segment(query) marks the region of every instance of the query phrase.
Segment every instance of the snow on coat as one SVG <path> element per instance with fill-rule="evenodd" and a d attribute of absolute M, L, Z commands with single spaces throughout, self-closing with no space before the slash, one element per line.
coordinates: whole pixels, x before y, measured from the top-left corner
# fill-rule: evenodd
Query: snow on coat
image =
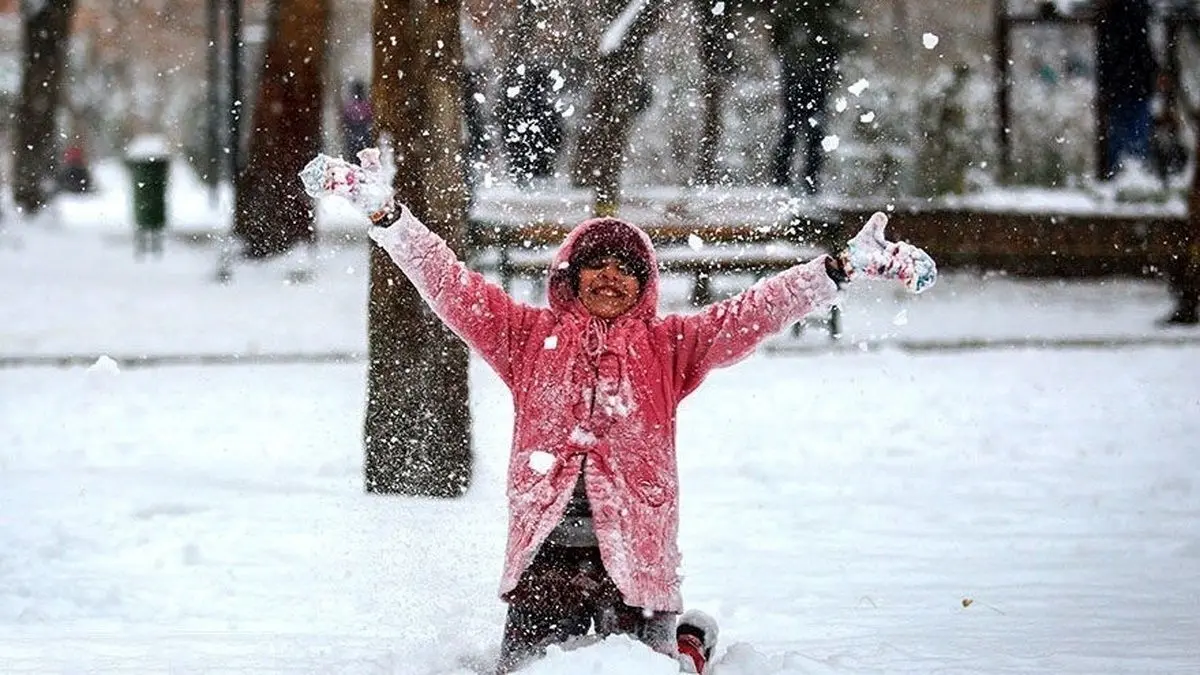
<path fill-rule="evenodd" d="M 525 306 L 457 260 L 445 242 L 405 210 L 389 228 L 372 228 L 370 236 L 383 247 L 441 319 L 484 358 L 510 389 L 514 400 L 515 426 L 507 479 L 510 522 L 500 596 L 512 591 L 544 540 L 560 521 L 582 469 L 603 562 L 627 604 L 655 611 L 681 612 L 678 531 L 678 481 L 675 448 L 677 406 L 715 368 L 730 365 L 748 356 L 762 340 L 814 310 L 828 307 L 837 289 L 824 270 L 824 258 L 799 264 L 697 314 L 657 316 L 658 267 L 650 238 L 639 228 L 611 217 L 584 221 L 568 235 L 555 257 L 548 284 L 549 308 Z M 583 234 L 622 242 L 647 263 L 650 273 L 636 306 L 608 323 L 588 314 L 571 286 L 570 254 Z"/>

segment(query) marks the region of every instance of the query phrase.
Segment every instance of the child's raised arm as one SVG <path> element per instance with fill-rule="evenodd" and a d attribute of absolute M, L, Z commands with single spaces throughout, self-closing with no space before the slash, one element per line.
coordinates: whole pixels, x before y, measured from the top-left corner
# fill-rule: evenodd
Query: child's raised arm
<path fill-rule="evenodd" d="M 460 337 L 483 356 L 506 383 L 510 383 L 513 366 L 512 360 L 518 353 L 540 310 L 516 302 L 498 286 L 488 281 L 479 273 L 470 269 L 458 259 L 444 240 L 425 226 L 405 207 L 401 206 L 399 216 L 387 227 L 371 227 L 368 235 L 381 247 L 412 282 L 422 297 L 442 320 Z"/>
<path fill-rule="evenodd" d="M 919 293 L 933 285 L 937 275 L 935 263 L 923 250 L 904 242 L 889 242 L 883 237 L 888 217 L 877 212 L 837 256 L 826 255 L 795 266 L 759 283 L 737 296 L 712 305 L 694 315 L 668 317 L 664 324 L 668 339 L 676 345 L 675 364 L 677 387 L 681 398 L 696 388 L 711 369 L 733 364 L 749 355 L 763 340 L 810 313 L 831 306 L 835 300 L 839 283 L 861 279 L 887 279 L 899 281 L 912 292 Z"/>
<path fill-rule="evenodd" d="M 670 343 L 675 345 L 674 367 L 680 399 L 694 390 L 712 369 L 730 365 L 750 355 L 760 342 L 813 311 L 831 306 L 837 296 L 837 285 L 826 272 L 826 261 L 831 257 L 822 256 L 761 281 L 736 296 L 711 305 L 694 315 L 672 315 L 663 323 Z"/>
<path fill-rule="evenodd" d="M 372 227 L 368 235 L 383 248 L 414 285 L 422 297 L 442 320 L 461 338 L 482 355 L 507 384 L 512 382 L 513 362 L 540 310 L 516 303 L 501 289 L 460 262 L 444 240 L 429 229 L 402 206 L 397 217 L 392 185 L 378 149 L 370 148 L 358 152 L 359 164 L 319 154 L 299 173 L 306 192 L 315 199 L 336 196 L 347 200 L 374 223 L 391 222 L 387 227 Z"/>

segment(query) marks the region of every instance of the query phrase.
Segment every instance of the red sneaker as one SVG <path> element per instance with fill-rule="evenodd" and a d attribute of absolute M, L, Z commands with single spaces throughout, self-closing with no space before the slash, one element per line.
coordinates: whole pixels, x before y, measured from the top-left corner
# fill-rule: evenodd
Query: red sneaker
<path fill-rule="evenodd" d="M 714 650 L 718 635 L 717 623 L 710 616 L 698 610 L 690 610 L 681 616 L 677 624 L 677 647 L 681 662 L 685 667 L 692 666 L 694 673 L 702 674 Z"/>

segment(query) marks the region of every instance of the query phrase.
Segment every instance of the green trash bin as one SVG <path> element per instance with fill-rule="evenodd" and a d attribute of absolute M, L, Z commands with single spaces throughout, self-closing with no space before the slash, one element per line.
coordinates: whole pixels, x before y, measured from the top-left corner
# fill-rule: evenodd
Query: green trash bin
<path fill-rule="evenodd" d="M 166 226 L 166 204 L 165 195 L 170 161 L 165 157 L 153 156 L 141 158 L 129 159 L 128 163 L 133 183 L 133 199 L 134 219 L 138 229 L 161 230 Z"/>
<path fill-rule="evenodd" d="M 145 138 L 135 142 L 131 147 L 126 159 L 132 183 L 132 202 L 135 231 L 135 254 L 139 256 L 148 252 L 162 253 L 163 232 L 166 226 L 166 193 L 170 164 L 169 156 L 155 138 Z"/>

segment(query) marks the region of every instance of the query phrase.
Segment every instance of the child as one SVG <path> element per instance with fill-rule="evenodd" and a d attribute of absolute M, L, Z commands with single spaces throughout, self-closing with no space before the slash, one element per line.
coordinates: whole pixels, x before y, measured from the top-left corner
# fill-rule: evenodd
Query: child
<path fill-rule="evenodd" d="M 702 673 L 716 643 L 716 623 L 698 611 L 683 615 L 680 595 L 675 425 L 677 405 L 715 368 L 730 365 L 749 355 L 762 340 L 834 300 L 839 282 L 862 277 L 897 278 L 918 292 L 934 282 L 933 261 L 916 247 L 883 241 L 886 217 L 877 213 L 840 257 L 824 256 L 784 271 L 738 295 L 691 315 L 658 316 L 658 274 L 654 248 L 645 232 L 615 217 L 584 221 L 569 234 L 555 256 L 548 280 L 548 308 L 522 305 L 456 259 L 450 248 L 403 207 L 389 226 L 370 228 L 370 237 L 385 250 L 442 320 L 492 367 L 513 393 L 515 429 L 508 471 L 509 533 L 500 593 L 509 606 L 497 672 L 509 673 L 550 645 L 588 634 L 593 625 L 598 635 L 627 634 L 679 660 L 687 670 Z M 391 216 L 391 201 L 371 216 L 376 223 Z"/>

